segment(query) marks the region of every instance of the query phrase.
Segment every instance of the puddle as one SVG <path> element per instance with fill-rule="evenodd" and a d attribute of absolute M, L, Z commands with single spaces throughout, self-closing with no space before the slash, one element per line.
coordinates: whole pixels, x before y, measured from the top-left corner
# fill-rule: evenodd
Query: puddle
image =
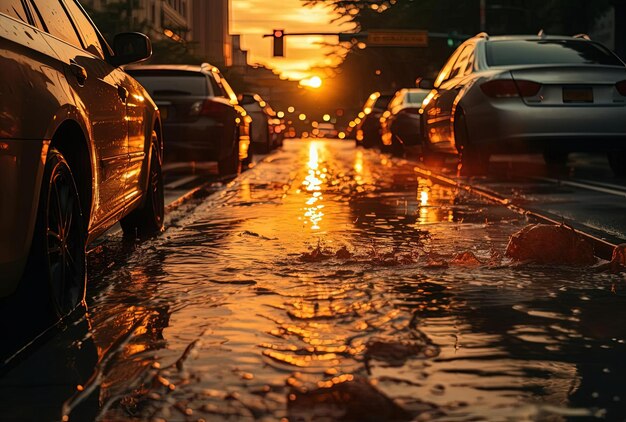
<path fill-rule="evenodd" d="M 614 322 L 626 319 L 623 277 L 582 268 L 550 266 L 510 266 L 503 257 L 510 236 L 528 223 L 509 211 L 418 177 L 408 161 L 393 161 L 372 151 L 356 150 L 349 143 L 291 141 L 271 159 L 246 173 L 219 194 L 205 199 L 158 238 L 114 255 L 116 264 L 109 268 L 105 258 L 96 263 L 95 297 L 82 323 L 61 333 L 22 362 L 0 382 L 2 415 L 15 414 L 16 402 L 26 413 L 45 409 L 44 414 L 60 420 L 64 408 L 72 421 L 87 413 L 103 420 L 329 420 L 527 420 L 601 416 L 611 420 L 626 418 L 625 326 Z M 35 363 L 44 356 L 55 361 L 45 369 Z M 79 363 L 83 372 L 61 371 Z M 35 391 L 39 404 L 31 403 Z"/>

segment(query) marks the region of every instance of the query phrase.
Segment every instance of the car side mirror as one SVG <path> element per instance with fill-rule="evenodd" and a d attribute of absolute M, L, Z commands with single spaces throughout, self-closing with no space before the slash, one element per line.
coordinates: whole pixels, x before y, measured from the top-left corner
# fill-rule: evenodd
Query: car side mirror
<path fill-rule="evenodd" d="M 418 78 L 416 81 L 416 86 L 417 88 L 428 89 L 433 89 L 434 87 L 434 80 L 430 79 Z"/>
<path fill-rule="evenodd" d="M 148 59 L 152 54 L 152 47 L 150 39 L 145 34 L 134 32 L 116 34 L 115 38 L 114 36 L 113 45 L 114 56 L 112 58 L 112 63 L 116 66 L 142 61 Z"/>

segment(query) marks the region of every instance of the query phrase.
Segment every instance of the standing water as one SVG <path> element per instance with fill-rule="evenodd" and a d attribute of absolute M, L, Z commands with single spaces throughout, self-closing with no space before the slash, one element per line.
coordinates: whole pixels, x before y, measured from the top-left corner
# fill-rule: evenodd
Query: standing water
<path fill-rule="evenodd" d="M 518 265 L 501 258 L 510 235 L 528 224 L 520 215 L 417 176 L 411 163 L 353 147 L 345 141 L 293 141 L 219 192 L 199 202 L 191 211 L 175 216 L 163 236 L 141 244 L 95 283 L 99 288 L 86 316 L 50 343 L 59 350 L 54 365 L 77 379 L 66 394 L 44 394 L 37 404 L 75 421 L 85 414 L 101 420 L 287 420 L 291 421 L 326 420 L 382 421 L 389 420 L 561 420 L 603 418 L 622 421 L 626 416 L 625 325 L 624 278 L 583 268 Z M 3 410 L 16 408 L 32 390 L 3 387 Z M 21 365 L 37 365 L 27 359 Z"/>

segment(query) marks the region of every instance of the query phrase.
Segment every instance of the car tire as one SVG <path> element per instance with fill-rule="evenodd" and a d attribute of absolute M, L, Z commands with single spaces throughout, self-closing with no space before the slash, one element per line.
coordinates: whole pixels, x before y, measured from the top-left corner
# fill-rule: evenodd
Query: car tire
<path fill-rule="evenodd" d="M 218 171 L 220 176 L 235 176 L 240 173 L 241 169 L 241 163 L 239 157 L 239 136 L 235 134 L 235 140 L 228 155 L 222 159 L 218 161 Z"/>
<path fill-rule="evenodd" d="M 459 151 L 461 165 L 460 174 L 464 176 L 472 176 L 487 174 L 490 155 L 475 146 L 471 145 L 464 112 L 461 110 L 456 110 L 454 122 L 454 132 L 455 142 Z"/>
<path fill-rule="evenodd" d="M 248 169 L 251 165 L 253 161 L 253 156 L 254 154 L 251 142 L 248 147 L 247 154 L 246 158 L 242 161 L 241 165 L 242 167 L 242 171 Z"/>
<path fill-rule="evenodd" d="M 487 174 L 489 163 L 489 155 L 470 146 L 465 146 L 461 154 L 461 165 L 460 174 L 463 176 L 477 176 Z"/>
<path fill-rule="evenodd" d="M 392 137 L 391 154 L 396 157 L 403 158 L 405 154 L 403 143 L 402 143 L 397 135 L 392 135 Z"/>
<path fill-rule="evenodd" d="M 56 148 L 51 148 L 47 155 L 39 201 L 37 217 L 26 277 L 38 291 L 47 291 L 49 296 L 40 303 L 46 309 L 42 311 L 56 320 L 68 314 L 84 301 L 86 287 L 85 226 L 78 192 L 72 172 L 63 155 Z M 47 285 L 43 290 L 39 284 L 44 279 Z"/>
<path fill-rule="evenodd" d="M 260 142 L 256 144 L 255 152 L 257 152 L 261 154 L 266 154 L 270 152 L 271 151 L 271 147 L 269 139 L 269 137 L 265 131 L 265 135 L 262 138 L 262 142 Z M 252 127 L 251 130 L 252 132 Z"/>
<path fill-rule="evenodd" d="M 612 151 L 607 154 L 608 158 L 609 165 L 615 177 L 626 177 L 626 151 Z"/>
<path fill-rule="evenodd" d="M 161 165 L 156 144 L 152 143 L 149 167 L 148 184 L 144 197 L 142 205 L 120 220 L 121 225 L 125 235 L 144 237 L 151 236 L 159 233 L 163 230 L 164 218 L 164 191 Z"/>
<path fill-rule="evenodd" d="M 569 154 L 567 152 L 563 152 L 547 150 L 543 152 L 543 157 L 546 164 L 550 166 L 566 166 Z"/>

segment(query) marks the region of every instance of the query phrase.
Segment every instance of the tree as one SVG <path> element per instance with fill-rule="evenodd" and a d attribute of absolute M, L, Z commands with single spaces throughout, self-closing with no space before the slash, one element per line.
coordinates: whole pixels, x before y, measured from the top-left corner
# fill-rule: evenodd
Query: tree
<path fill-rule="evenodd" d="M 86 10 L 107 41 L 111 43 L 115 35 L 122 32 L 141 32 L 150 36 L 152 42 L 153 54 L 149 61 L 153 63 L 173 63 L 194 64 L 201 63 L 201 59 L 192 53 L 191 44 L 184 41 L 177 41 L 169 37 L 162 36 L 158 37 L 149 35 L 161 33 L 146 20 L 138 21 L 132 18 L 133 12 L 140 9 L 139 0 L 121 0 L 116 2 L 108 2 L 99 10 L 84 4 Z M 184 27 L 172 28 L 177 34 L 184 34 L 190 30 Z"/>
<path fill-rule="evenodd" d="M 394 91 L 399 88 L 414 86 L 415 77 L 433 78 L 454 49 L 444 38 L 430 37 L 428 48 L 361 47 L 358 43 L 349 44 L 349 51 L 344 60 L 335 71 L 337 82 L 333 85 L 338 88 L 332 95 L 344 94 L 343 102 L 350 100 L 352 108 L 357 108 L 372 91 Z M 305 6 L 324 5 L 337 13 L 338 18 L 352 22 L 360 32 L 375 29 L 420 29 L 435 33 L 448 34 L 457 33 L 460 39 L 480 32 L 480 0 L 388 0 L 384 1 L 364 0 L 302 0 Z M 573 34 L 589 31 L 600 14 L 606 11 L 610 4 L 609 0 L 501 0 L 487 0 L 487 31 L 491 34 L 535 34 L 542 28 L 549 34 Z"/>

